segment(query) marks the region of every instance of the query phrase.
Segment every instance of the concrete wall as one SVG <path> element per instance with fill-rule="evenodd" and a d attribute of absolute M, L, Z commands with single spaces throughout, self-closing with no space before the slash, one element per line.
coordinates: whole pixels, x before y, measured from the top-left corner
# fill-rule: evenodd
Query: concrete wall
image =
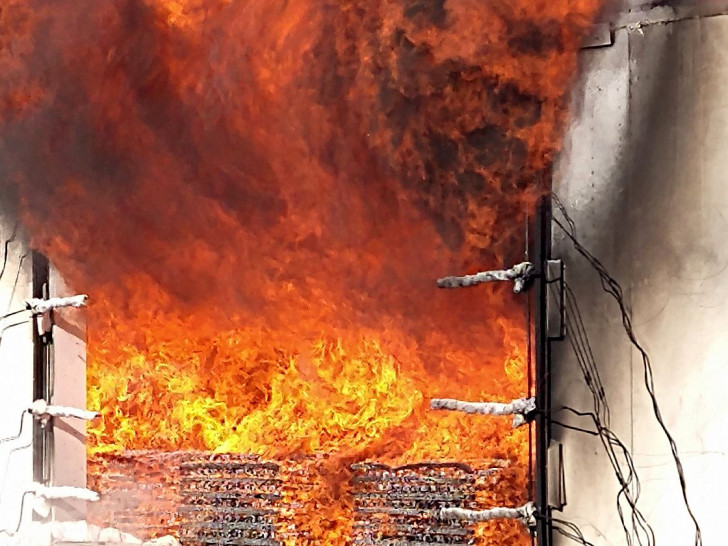
<path fill-rule="evenodd" d="M 33 384 L 33 346 L 32 331 L 29 314 L 25 313 L 0 321 L 0 439 L 6 439 L 18 434 L 22 412 L 32 404 Z M 32 438 L 32 419 L 25 415 L 22 437 L 0 443 L 0 529 L 15 529 L 20 519 L 20 502 L 23 491 L 27 490 L 33 479 L 31 442 Z M 25 308 L 25 299 L 32 296 L 31 258 L 27 245 L 23 243 L 19 236 L 5 247 L 5 242 L 13 237 L 14 223 L 6 217 L 0 217 L 0 315 Z M 26 502 L 23 520 L 25 528 L 30 522 L 30 503 Z M 0 544 L 7 537 L 0 533 Z M 7 262 L 2 266 L 7 248 Z"/>
<path fill-rule="evenodd" d="M 33 526 L 33 496 L 26 496 L 21 516 L 21 502 L 24 494 L 33 485 L 33 418 L 26 414 L 23 420 L 22 434 L 17 438 L 23 412 L 33 403 L 34 355 L 32 319 L 29 313 L 23 312 L 0 321 L 0 530 L 10 530 L 14 537 L 0 531 L 0 544 L 43 544 L 47 542 L 47 533 L 38 533 L 38 528 Z M 54 314 L 53 372 L 50 403 L 85 408 L 85 326 L 82 310 L 60 310 Z M 0 315 L 24 309 L 26 299 L 32 297 L 32 260 L 30 250 L 8 214 L 0 216 Z M 50 485 L 86 487 L 85 422 L 71 419 L 55 419 L 52 424 L 53 428 L 52 464 Z M 80 502 L 57 501 L 53 505 L 52 520 L 77 520 L 85 517 L 85 505 Z M 50 296 L 65 296 L 71 293 L 56 270 L 51 267 Z M 13 534 L 21 522 L 18 534 Z M 6 248 L 5 241 L 12 239 Z M 4 261 L 7 247 L 7 262 Z"/>
<path fill-rule="evenodd" d="M 688 482 L 688 495 L 701 525 L 705 545 L 724 544 L 723 514 L 728 486 L 728 270 L 728 16 L 715 16 L 616 30 L 612 47 L 583 51 L 582 76 L 574 92 L 574 117 L 556 174 L 555 188 L 576 222 L 579 237 L 621 283 L 633 312 L 635 331 L 653 360 L 656 389 L 664 417 L 679 446 Z M 626 340 L 615 304 L 602 292 L 596 276 L 555 227 L 555 254 L 565 257 L 568 281 L 578 298 L 611 408 L 612 427 L 632 451 L 642 483 L 641 509 L 656 531 L 658 544 L 674 545 L 693 544 L 693 529 L 682 502 L 678 480 L 665 437 L 658 428 L 644 387 L 642 361 Z M 567 505 L 561 517 L 576 522 L 591 541 L 598 545 L 626 543 L 616 510 L 617 483 L 599 441 L 582 433 L 554 427 L 554 437 L 564 443 Z M 554 347 L 554 406 L 567 405 L 591 412 L 592 404 L 568 341 Z M 589 420 L 578 420 L 560 411 L 557 419 L 588 428 Z"/>

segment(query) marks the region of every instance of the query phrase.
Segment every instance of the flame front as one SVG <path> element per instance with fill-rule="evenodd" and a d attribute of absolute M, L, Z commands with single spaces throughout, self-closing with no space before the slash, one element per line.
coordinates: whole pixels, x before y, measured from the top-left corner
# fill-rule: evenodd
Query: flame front
<path fill-rule="evenodd" d="M 527 431 L 512 430 L 508 421 L 429 412 L 430 397 L 505 400 L 525 395 L 526 325 L 523 303 L 504 287 L 482 287 L 465 291 L 437 291 L 432 281 L 438 276 L 506 265 L 522 260 L 525 214 L 535 197 L 545 191 L 565 116 L 564 97 L 575 72 L 577 47 L 601 0 L 368 0 L 331 2 L 322 0 L 80 0 L 63 6 L 37 0 L 7 0 L 0 9 L 0 162 L 4 170 L 2 189 L 9 202 L 15 200 L 35 246 L 47 253 L 73 287 L 91 294 L 88 364 L 89 407 L 100 410 L 103 418 L 89 430 L 91 453 L 136 449 L 196 449 L 278 456 L 326 454 L 328 478 L 305 515 L 318 544 L 346 544 L 350 506 L 341 485 L 343 468 L 355 460 L 406 461 L 510 459 L 515 468 L 493 502 L 514 504 L 526 501 Z M 498 525 L 483 532 L 500 545 L 524 541 L 517 525 Z"/>

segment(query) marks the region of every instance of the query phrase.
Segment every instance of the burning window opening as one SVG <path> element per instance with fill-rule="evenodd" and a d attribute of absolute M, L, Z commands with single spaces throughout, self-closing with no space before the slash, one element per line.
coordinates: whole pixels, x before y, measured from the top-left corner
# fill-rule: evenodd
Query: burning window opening
<path fill-rule="evenodd" d="M 104 500 L 90 505 L 89 519 L 101 529 L 115 529 L 128 538 L 153 540 L 171 533 L 185 544 L 273 544 L 320 543 L 320 534 L 302 528 L 301 509 L 308 518 L 307 503 L 316 502 L 324 489 L 332 486 L 321 481 L 321 467 L 331 466 L 318 456 L 284 462 L 267 462 L 250 455 L 242 455 L 184 452 L 123 452 L 121 458 L 114 453 L 97 455 L 90 472 Z M 342 508 L 353 500 L 353 511 L 349 516 L 352 525 L 340 539 L 355 544 L 398 544 L 402 541 L 451 544 L 476 544 L 483 531 L 475 524 L 495 520 L 517 520 L 530 529 L 534 526 L 531 503 L 519 508 L 495 508 L 484 502 L 498 480 L 492 473 L 509 465 L 508 461 L 479 470 L 485 461 L 478 461 L 475 467 L 462 463 L 417 463 L 394 468 L 382 464 L 356 463 L 349 466 L 349 491 L 340 498 Z M 455 400 L 432 399 L 430 406 L 434 408 L 497 416 L 514 415 L 514 428 L 530 420 L 536 407 L 534 398 L 523 398 L 507 403 L 472 403 Z M 51 511 L 51 501 L 69 499 L 100 501 L 98 492 L 82 488 L 36 484 L 28 493 L 35 497 L 34 511 L 47 518 Z M 98 417 L 98 412 L 72 407 L 53 405 L 40 398 L 27 410 L 47 430 L 51 419 L 64 418 L 91 421 Z M 88 298 L 84 296 L 28 300 L 26 308 L 50 326 L 42 330 L 51 335 L 55 310 L 85 306 Z M 492 280 L 513 281 L 512 275 Z M 535 274 L 529 263 L 528 276 Z M 341 472 L 341 461 L 333 465 Z"/>
<path fill-rule="evenodd" d="M 430 411 L 430 400 L 442 397 L 499 404 L 534 395 L 529 368 L 531 327 L 522 292 L 533 280 L 523 248 L 528 214 L 549 188 L 552 164 L 566 117 L 565 97 L 575 74 L 577 49 L 601 5 L 601 0 L 569 2 L 378 2 L 125 0 L 105 3 L 83 0 L 62 9 L 42 1 L 11 1 L 0 13 L 0 64 L 9 76 L 0 83 L 0 164 L 9 166 L 0 183 L 11 216 L 19 216 L 29 246 L 42 252 L 69 289 L 64 293 L 51 282 L 32 304 L 53 314 L 52 336 L 36 352 L 34 401 L 100 413 L 88 426 L 56 415 L 45 428 L 35 427 L 36 482 L 63 487 L 61 446 L 74 453 L 80 438 L 88 443 L 89 486 L 100 491 L 102 500 L 64 515 L 93 514 L 103 526 L 140 525 L 143 539 L 174 533 L 188 543 L 210 532 L 209 540 L 325 544 L 413 540 L 414 532 L 443 541 L 520 545 L 531 539 L 517 520 L 471 525 L 438 518 L 444 506 L 483 511 L 500 505 L 518 509 L 532 500 L 530 427 L 512 428 L 510 420 Z M 112 522 L 102 510 L 135 456 L 171 465 L 170 477 L 140 461 L 151 481 L 123 500 L 144 513 L 121 511 Z M 230 463 L 210 485 L 212 501 L 202 520 L 180 515 L 209 493 L 190 484 L 218 458 Z M 74 308 L 48 310 L 51 300 L 81 291 L 89 295 L 88 329 L 67 318 Z M 435 490 L 412 492 L 397 486 L 381 500 L 356 477 L 391 479 Z M 86 402 L 60 400 L 59 382 L 80 372 L 86 369 Z M 443 282 L 449 286 L 502 278 L 510 282 L 455 291 L 438 291 L 432 279 L 449 272 L 466 274 Z M 508 462 L 487 489 L 478 489 L 468 480 L 500 459 Z M 220 532 L 215 508 L 230 508 L 231 526 Z M 246 487 L 257 484 L 241 498 L 214 487 Z M 272 491 L 267 479 L 296 486 Z M 440 488 L 438 480 L 459 480 L 453 490 Z M 173 463 L 182 451 L 201 460 Z M 51 373 L 71 361 L 73 372 Z M 480 271 L 521 263 L 512 270 Z M 463 505 L 443 506 L 449 495 Z M 291 528 L 302 538 L 285 539 Z"/>

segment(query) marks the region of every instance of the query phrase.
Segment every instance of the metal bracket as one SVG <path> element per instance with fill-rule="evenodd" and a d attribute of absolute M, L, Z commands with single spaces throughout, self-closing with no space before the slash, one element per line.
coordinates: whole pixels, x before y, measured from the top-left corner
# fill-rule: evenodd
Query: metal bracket
<path fill-rule="evenodd" d="M 549 481 L 550 486 L 549 495 L 549 506 L 554 510 L 561 512 L 567 504 L 565 480 L 564 461 L 563 444 L 555 442 L 551 442 L 548 453 Z"/>
<path fill-rule="evenodd" d="M 593 26 L 583 41 L 581 48 L 584 49 L 588 49 L 613 46 L 613 37 L 610 23 L 598 23 Z"/>
<path fill-rule="evenodd" d="M 548 260 L 546 263 L 546 281 L 548 289 L 547 304 L 547 336 L 549 340 L 564 340 L 566 333 L 565 317 L 564 280 L 565 268 L 562 260 Z"/>

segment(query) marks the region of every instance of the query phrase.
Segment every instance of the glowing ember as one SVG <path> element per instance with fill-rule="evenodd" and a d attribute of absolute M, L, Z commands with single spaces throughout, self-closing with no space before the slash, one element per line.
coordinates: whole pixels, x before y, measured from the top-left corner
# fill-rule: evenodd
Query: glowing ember
<path fill-rule="evenodd" d="M 92 454 L 136 449 L 232 451 L 274 457 L 319 453 L 328 456 L 321 485 L 302 508 L 314 544 L 345 544 L 351 524 L 351 497 L 342 488 L 350 462 L 367 459 L 394 462 L 509 458 L 517 469 L 495 503 L 518 506 L 526 500 L 527 430 L 512 430 L 508 420 L 438 414 L 427 410 L 429 397 L 506 401 L 525 395 L 525 320 L 522 301 L 506 287 L 479 287 L 464 292 L 436 290 L 433 280 L 443 275 L 511 265 L 522 260 L 525 210 L 545 188 L 564 117 L 564 96 L 575 70 L 577 47 L 601 0 L 393 0 L 326 1 L 302 0 L 154 0 L 76 1 L 72 6 L 31 0 L 7 0 L 0 9 L 0 160 L 4 195 L 14 198 L 35 245 L 47 253 L 73 286 L 91 295 L 88 366 L 89 408 L 101 410 L 102 420 L 90 430 Z M 524 540 L 517 527 L 499 526 L 483 531 L 503 545 Z"/>

